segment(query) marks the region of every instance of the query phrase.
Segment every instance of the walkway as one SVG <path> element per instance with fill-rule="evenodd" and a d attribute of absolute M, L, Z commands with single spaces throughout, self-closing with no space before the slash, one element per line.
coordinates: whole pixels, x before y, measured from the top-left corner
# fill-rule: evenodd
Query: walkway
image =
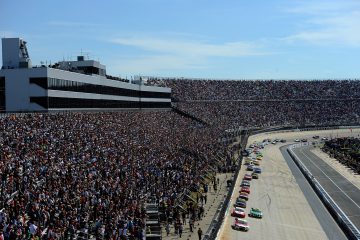
<path fill-rule="evenodd" d="M 186 219 L 186 224 L 184 227 L 183 233 L 181 238 L 179 238 L 179 235 L 176 235 L 173 225 L 171 225 L 170 232 L 169 236 L 166 236 L 165 226 L 162 227 L 162 233 L 163 239 L 168 240 L 180 239 L 193 240 L 198 240 L 198 236 L 197 232 L 200 226 L 202 230 L 204 236 L 208 229 L 211 223 L 220 203 L 225 199 L 227 192 L 226 184 L 226 180 L 231 178 L 233 175 L 231 172 L 226 174 L 222 173 L 223 174 L 217 174 L 217 179 L 218 177 L 220 183 L 216 192 L 215 193 L 212 184 L 210 190 L 207 194 L 207 202 L 205 205 L 205 213 L 203 218 L 199 221 L 195 222 L 195 229 L 193 229 L 193 232 L 190 232 L 189 223 L 189 218 Z"/>

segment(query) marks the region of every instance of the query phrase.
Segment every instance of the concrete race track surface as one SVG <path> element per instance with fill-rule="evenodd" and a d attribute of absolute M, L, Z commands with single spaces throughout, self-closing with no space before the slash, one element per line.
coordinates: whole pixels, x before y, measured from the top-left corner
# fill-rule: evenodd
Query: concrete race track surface
<path fill-rule="evenodd" d="M 256 219 L 245 216 L 249 223 L 250 228 L 249 232 L 234 231 L 231 227 L 235 219 L 230 216 L 235 200 L 239 194 L 240 182 L 247 171 L 243 165 L 236 182 L 236 187 L 229 206 L 228 211 L 218 235 L 218 239 L 224 240 L 237 239 L 336 239 L 347 239 L 341 230 L 318 198 L 313 190 L 285 150 L 284 157 L 280 149 L 283 145 L 294 143 L 294 139 L 310 138 L 315 135 L 339 137 L 350 135 L 349 129 L 338 130 L 306 132 L 270 133 L 255 135 L 250 137 L 248 143 L 259 142 L 266 138 L 276 139 L 274 138 L 286 139 L 287 143 L 283 144 L 269 145 L 262 150 L 264 156 L 260 166 L 263 171 L 259 179 L 255 179 L 251 181 L 251 191 L 246 210 L 248 214 L 251 207 L 256 207 L 261 209 L 264 215 L 263 219 Z M 358 129 L 353 129 L 351 134 L 359 134 Z"/>
<path fill-rule="evenodd" d="M 336 203 L 344 212 L 354 224 L 360 230 L 360 189 L 358 188 L 341 175 L 334 169 L 321 159 L 310 151 L 311 147 L 307 147 L 303 148 L 295 148 L 294 152 L 317 180 Z"/>

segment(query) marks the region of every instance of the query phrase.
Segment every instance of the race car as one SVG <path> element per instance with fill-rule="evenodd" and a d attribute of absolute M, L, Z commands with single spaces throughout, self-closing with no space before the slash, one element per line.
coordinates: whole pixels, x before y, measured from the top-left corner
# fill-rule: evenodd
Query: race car
<path fill-rule="evenodd" d="M 257 173 L 253 172 L 252 175 L 253 180 L 254 179 L 258 179 L 259 177 L 259 175 Z"/>
<path fill-rule="evenodd" d="M 250 155 L 253 151 L 253 149 L 252 148 L 248 148 L 244 150 L 247 151 Z"/>
<path fill-rule="evenodd" d="M 255 160 L 254 162 L 253 160 L 253 164 L 257 166 L 261 165 L 260 164 L 260 161 L 259 160 Z"/>
<path fill-rule="evenodd" d="M 243 218 L 245 217 L 245 209 L 239 207 L 235 207 L 232 212 L 231 215 L 232 217 L 236 217 Z"/>
<path fill-rule="evenodd" d="M 247 166 L 247 170 L 249 171 L 253 171 L 254 165 L 251 164 Z"/>
<path fill-rule="evenodd" d="M 261 210 L 257 208 L 251 208 L 249 215 L 251 217 L 258 218 L 262 218 L 263 216 L 263 214 Z"/>
<path fill-rule="evenodd" d="M 246 205 L 246 200 L 239 198 L 237 198 L 234 204 L 234 207 L 237 207 L 246 208 L 247 204 Z"/>
<path fill-rule="evenodd" d="M 244 200 L 248 201 L 249 198 L 248 193 L 244 192 L 241 192 L 239 196 L 240 199 L 244 199 Z"/>
<path fill-rule="evenodd" d="M 251 174 L 245 174 L 243 180 L 248 180 L 249 182 L 252 178 Z"/>
<path fill-rule="evenodd" d="M 308 140 L 304 138 L 305 139 L 301 139 L 301 142 L 307 142 Z"/>
<path fill-rule="evenodd" d="M 241 188 L 240 191 L 240 192 L 244 192 L 250 194 L 250 187 L 247 187 L 245 186 Z"/>
<path fill-rule="evenodd" d="M 294 142 L 300 142 L 300 140 L 299 139 L 295 139 Z"/>
<path fill-rule="evenodd" d="M 235 218 L 234 224 L 232 226 L 233 229 L 236 230 L 245 231 L 249 231 L 249 225 L 247 221 L 243 219 L 237 218 Z"/>
<path fill-rule="evenodd" d="M 250 181 L 246 180 L 243 180 L 240 186 L 242 187 L 247 186 L 245 187 L 250 187 Z"/>
<path fill-rule="evenodd" d="M 250 159 L 246 159 L 244 163 L 244 165 L 251 165 L 252 164 L 252 160 Z"/>
<path fill-rule="evenodd" d="M 256 173 L 261 174 L 262 172 L 261 168 L 257 167 L 255 168 L 253 168 L 253 172 Z"/>

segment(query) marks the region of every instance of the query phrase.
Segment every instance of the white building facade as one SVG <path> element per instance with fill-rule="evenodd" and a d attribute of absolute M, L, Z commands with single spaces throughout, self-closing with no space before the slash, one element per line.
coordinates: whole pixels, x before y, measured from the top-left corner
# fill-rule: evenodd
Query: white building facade
<path fill-rule="evenodd" d="M 83 57 L 78 57 L 78 61 L 65 61 L 57 63 L 51 66 L 32 67 L 31 62 L 26 49 L 26 42 L 18 38 L 13 38 L 9 39 L 3 39 L 2 43 L 3 55 L 3 66 L 0 72 L 0 111 L 5 112 L 17 112 L 40 111 L 63 110 L 111 109 L 128 108 L 134 109 L 139 108 L 171 108 L 171 89 L 167 88 L 128 83 L 116 78 L 106 75 L 106 71 L 105 66 L 96 61 L 90 60 L 84 60 Z"/>

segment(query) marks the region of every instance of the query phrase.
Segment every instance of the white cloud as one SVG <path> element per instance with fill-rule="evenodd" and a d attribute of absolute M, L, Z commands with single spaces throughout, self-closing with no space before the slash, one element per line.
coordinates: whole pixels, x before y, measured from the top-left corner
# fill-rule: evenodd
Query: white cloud
<path fill-rule="evenodd" d="M 153 55 L 149 56 L 144 56 L 136 58 L 124 58 L 119 61 L 114 61 L 109 67 L 109 68 L 118 72 L 133 74 L 155 74 L 162 71 L 174 71 L 186 69 L 188 70 L 193 69 L 202 69 L 206 67 L 203 64 L 204 59 L 194 59 L 190 57 L 181 56 L 163 55 Z"/>
<path fill-rule="evenodd" d="M 260 50 L 260 46 L 252 43 L 242 42 L 229 42 L 221 44 L 214 44 L 206 43 L 198 41 L 194 41 L 171 39 L 167 39 L 147 37 L 143 38 L 139 37 L 135 38 L 117 38 L 112 40 L 112 42 L 121 45 L 137 47 L 148 51 L 152 51 L 162 53 L 166 53 L 178 55 L 186 55 L 202 57 L 238 57 L 256 55 L 261 55 L 270 54 Z"/>
<path fill-rule="evenodd" d="M 331 45 L 335 44 L 354 47 L 360 47 L 360 3 L 352 1 L 341 1 L 333 2 L 329 1 L 327 2 L 320 1 L 316 2 L 313 2 L 296 7 L 287 11 L 298 14 L 304 14 L 307 18 L 305 29 L 283 39 L 291 42 L 298 41 L 303 41 L 315 44 L 326 45 Z"/>
<path fill-rule="evenodd" d="M 294 6 L 289 8 L 284 9 L 288 12 L 300 14 L 317 15 L 317 16 L 322 15 L 333 15 L 331 14 L 338 15 L 340 11 L 341 12 L 347 12 L 352 9 L 358 9 L 360 6 L 360 2 L 356 0 L 340 0 L 342 1 L 336 0 L 314 0 L 310 1 L 297 1 L 293 2 Z"/>
<path fill-rule="evenodd" d="M 146 37 L 142 36 L 132 37 L 125 37 L 112 39 L 110 42 L 124 46 L 137 48 L 145 51 L 148 55 L 139 57 L 135 59 L 131 58 L 124 59 L 110 67 L 121 72 L 137 74 L 141 73 L 148 74 L 164 71 L 191 70 L 196 69 L 209 69 L 209 59 L 212 57 L 216 57 L 233 58 L 247 56 L 266 55 L 271 54 L 261 50 L 263 45 L 245 42 L 228 42 L 220 44 L 213 44 L 202 41 L 184 40 L 178 34 L 171 36 L 167 36 L 162 38 L 158 37 Z"/>

